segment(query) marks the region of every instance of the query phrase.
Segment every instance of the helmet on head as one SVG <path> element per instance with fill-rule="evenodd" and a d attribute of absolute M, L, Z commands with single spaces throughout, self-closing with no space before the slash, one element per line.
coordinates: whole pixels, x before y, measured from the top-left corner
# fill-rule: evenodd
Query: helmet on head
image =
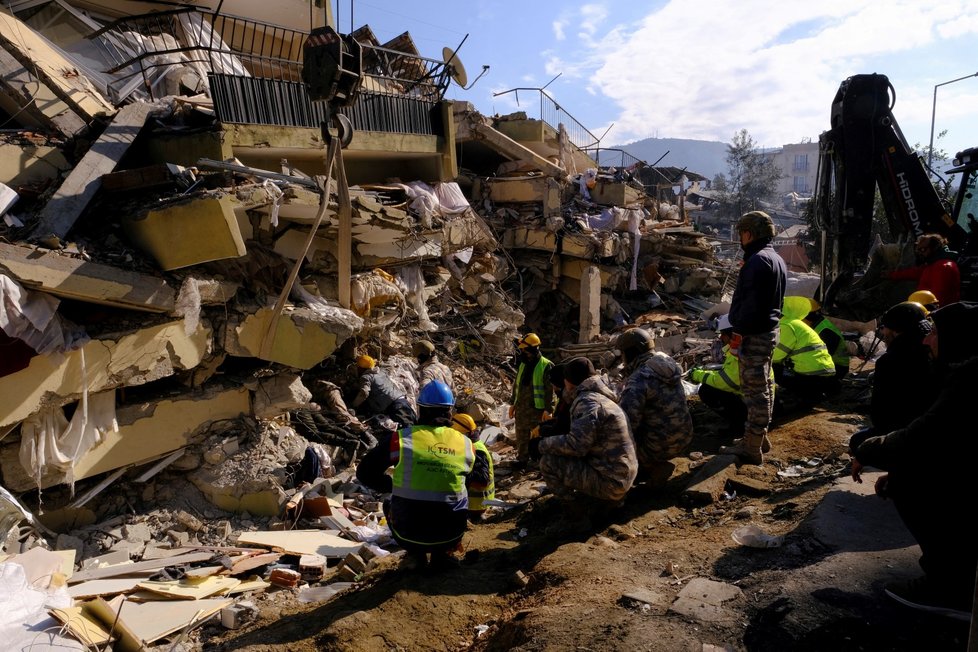
<path fill-rule="evenodd" d="M 915 302 L 906 301 L 898 304 L 892 307 L 882 316 L 881 321 L 882 325 L 892 330 L 899 332 L 905 332 L 910 330 L 922 321 L 927 319 L 928 313 L 926 309 L 920 304 Z"/>
<path fill-rule="evenodd" d="M 766 213 L 762 211 L 752 211 L 743 215 L 739 220 L 737 224 L 737 231 L 742 232 L 746 231 L 752 234 L 754 238 L 773 238 L 776 234 L 775 227 L 772 218 Z"/>
<path fill-rule="evenodd" d="M 361 369 L 370 369 L 375 367 L 376 363 L 375 359 L 368 355 L 361 355 L 356 359 L 357 366 Z"/>
<path fill-rule="evenodd" d="M 729 314 L 724 314 L 720 316 L 718 321 L 717 330 L 721 332 L 733 328 L 729 318 Z"/>
<path fill-rule="evenodd" d="M 435 380 L 428 383 L 422 388 L 418 396 L 417 402 L 419 406 L 438 407 L 452 407 L 456 403 L 453 394 L 447 385 L 440 381 Z"/>
<path fill-rule="evenodd" d="M 477 428 L 477 426 L 472 416 L 464 413 L 454 414 L 452 418 L 452 427 L 454 428 L 463 434 L 468 435 L 474 433 Z"/>
<path fill-rule="evenodd" d="M 517 344 L 519 349 L 521 350 L 532 347 L 538 347 L 542 344 L 540 338 L 534 333 L 529 333 L 518 340 Z"/>
<path fill-rule="evenodd" d="M 910 295 L 907 300 L 909 302 L 916 302 L 927 308 L 933 304 L 938 304 L 938 300 L 935 294 L 928 290 L 917 290 Z"/>
<path fill-rule="evenodd" d="M 640 327 L 636 327 L 625 331 L 619 335 L 616 341 L 615 348 L 621 351 L 627 361 L 630 361 L 647 351 L 652 350 L 654 345 L 654 341 L 651 335 L 644 329 Z"/>
<path fill-rule="evenodd" d="M 430 355 L 436 350 L 434 346 L 429 340 L 417 340 L 412 346 L 412 351 L 415 356 Z"/>

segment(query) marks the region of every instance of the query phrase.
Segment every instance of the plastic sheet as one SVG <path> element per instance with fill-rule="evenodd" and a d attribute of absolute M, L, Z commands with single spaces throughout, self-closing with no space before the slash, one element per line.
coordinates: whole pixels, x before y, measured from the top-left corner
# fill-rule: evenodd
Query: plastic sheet
<path fill-rule="evenodd" d="M 0 327 L 10 337 L 20 339 L 41 355 L 66 352 L 82 346 L 89 341 L 89 337 L 80 327 L 61 317 L 57 312 L 60 302 L 52 296 L 41 292 L 34 292 L 26 289 L 13 279 L 0 273 Z"/>

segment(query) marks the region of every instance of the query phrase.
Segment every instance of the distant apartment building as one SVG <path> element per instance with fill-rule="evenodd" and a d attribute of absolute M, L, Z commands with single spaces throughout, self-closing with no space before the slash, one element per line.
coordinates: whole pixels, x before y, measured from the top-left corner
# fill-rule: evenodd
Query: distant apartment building
<path fill-rule="evenodd" d="M 781 148 L 774 150 L 769 153 L 782 174 L 777 190 L 777 194 L 782 197 L 790 193 L 795 193 L 808 198 L 814 191 L 818 162 L 819 147 L 817 141 L 785 145 Z"/>

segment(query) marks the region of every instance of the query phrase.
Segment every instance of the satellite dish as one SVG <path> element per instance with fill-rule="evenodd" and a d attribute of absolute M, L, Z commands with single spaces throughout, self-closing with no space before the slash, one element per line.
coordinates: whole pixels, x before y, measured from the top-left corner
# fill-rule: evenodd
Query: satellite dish
<path fill-rule="evenodd" d="M 464 88 L 467 84 L 468 80 L 467 73 L 463 65 L 456 52 L 448 47 L 443 47 L 443 59 L 451 77 L 458 85 Z"/>

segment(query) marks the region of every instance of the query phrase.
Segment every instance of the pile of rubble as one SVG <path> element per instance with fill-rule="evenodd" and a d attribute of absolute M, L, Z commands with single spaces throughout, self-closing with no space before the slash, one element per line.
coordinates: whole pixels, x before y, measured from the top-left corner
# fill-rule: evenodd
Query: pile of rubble
<path fill-rule="evenodd" d="M 368 54 L 363 93 L 386 101 L 384 114 L 348 110 L 357 130 L 334 170 L 315 116 L 295 109 L 313 106 L 299 82 L 300 46 L 268 64 L 260 40 L 304 43 L 305 32 L 272 29 L 258 21 L 193 8 L 132 17 L 109 2 L 99 11 L 61 1 L 0 15 L 0 118 L 4 119 L 0 164 L 0 457 L 4 595 L 33 600 L 31 612 L 9 611 L 0 632 L 17 622 L 43 629 L 51 616 L 86 646 L 116 641 L 122 651 L 178 637 L 213 615 L 232 627 L 248 614 L 247 599 L 271 587 L 300 588 L 316 600 L 348 587 L 390 544 L 378 498 L 352 481 L 356 461 L 375 440 L 364 418 L 349 410 L 355 356 L 371 354 L 410 398 L 418 392 L 410 344 L 421 336 L 431 339 L 455 372 L 458 408 L 485 424 L 498 463 L 510 457 L 505 403 L 512 383 L 511 346 L 519 331 L 536 330 L 556 360 L 583 354 L 609 365 L 614 331 L 632 323 L 649 328 L 659 348 L 686 362 L 708 352 L 711 336 L 700 317 L 729 290 L 736 267 L 715 257 L 721 244 L 694 230 L 672 180 L 645 179 L 650 169 L 600 168 L 563 131 L 522 115 L 486 117 L 464 104 L 419 94 L 403 75 L 430 76 L 431 61 L 419 57 L 407 33 L 381 46 L 367 27 L 356 32 Z M 97 61 L 72 33 L 104 46 L 126 61 Z M 418 65 L 378 72 L 393 53 Z M 233 38 L 239 20 L 256 34 L 249 46 Z M 228 99 L 231 86 L 254 95 Z M 513 487 L 515 499 L 534 489 Z"/>

